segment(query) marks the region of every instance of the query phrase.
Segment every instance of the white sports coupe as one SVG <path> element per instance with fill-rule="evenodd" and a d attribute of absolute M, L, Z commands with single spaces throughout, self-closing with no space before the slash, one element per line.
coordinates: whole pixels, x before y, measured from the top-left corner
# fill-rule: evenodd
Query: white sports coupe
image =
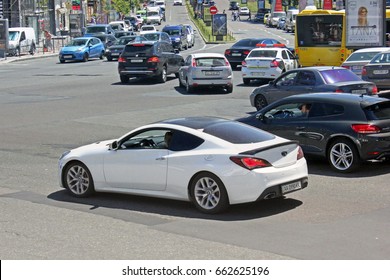
<path fill-rule="evenodd" d="M 99 142 L 80 147 L 64 153 L 59 160 L 59 176 L 60 184 L 76 197 L 86 197 L 96 192 L 110 192 L 149 196 L 190 201 L 202 212 L 211 214 L 223 211 L 230 205 L 280 197 L 288 193 L 305 188 L 308 184 L 308 173 L 306 161 L 299 145 L 295 142 L 284 139 L 259 129 L 235 121 L 212 117 L 189 117 L 162 121 L 140 127 L 117 139 Z"/>

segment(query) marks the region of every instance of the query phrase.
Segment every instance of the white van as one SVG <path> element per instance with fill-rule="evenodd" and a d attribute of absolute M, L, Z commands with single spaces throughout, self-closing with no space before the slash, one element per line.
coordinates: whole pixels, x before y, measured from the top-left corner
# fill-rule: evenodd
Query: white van
<path fill-rule="evenodd" d="M 291 9 L 287 11 L 285 26 L 285 30 L 288 32 L 295 32 L 295 28 L 296 16 L 299 12 L 299 10 L 297 9 Z"/>
<path fill-rule="evenodd" d="M 11 27 L 13 28 L 9 28 L 9 45 L 8 54 L 17 56 L 21 53 L 29 52 L 30 54 L 34 54 L 36 50 L 36 44 L 37 40 L 36 39 L 35 30 L 31 27 Z"/>

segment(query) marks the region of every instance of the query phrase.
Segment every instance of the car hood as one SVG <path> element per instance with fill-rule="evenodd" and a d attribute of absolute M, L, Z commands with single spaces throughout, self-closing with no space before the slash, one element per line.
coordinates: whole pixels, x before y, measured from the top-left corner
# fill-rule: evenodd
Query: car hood
<path fill-rule="evenodd" d="M 117 139 L 110 139 L 112 140 L 108 140 L 100 141 L 90 144 L 79 147 L 72 150 L 71 151 L 72 156 L 78 156 L 92 154 L 98 153 L 103 150 L 107 150 L 108 149 L 108 145 L 115 141 Z"/>

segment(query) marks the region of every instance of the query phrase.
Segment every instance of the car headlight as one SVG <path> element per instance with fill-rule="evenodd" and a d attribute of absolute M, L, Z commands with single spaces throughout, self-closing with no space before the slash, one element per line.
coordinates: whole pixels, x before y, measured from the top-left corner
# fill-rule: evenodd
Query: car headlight
<path fill-rule="evenodd" d="M 81 52 L 85 49 L 82 48 L 80 48 L 75 51 L 77 52 Z"/>
<path fill-rule="evenodd" d="M 179 42 L 180 40 L 180 38 L 175 38 L 175 42 Z"/>

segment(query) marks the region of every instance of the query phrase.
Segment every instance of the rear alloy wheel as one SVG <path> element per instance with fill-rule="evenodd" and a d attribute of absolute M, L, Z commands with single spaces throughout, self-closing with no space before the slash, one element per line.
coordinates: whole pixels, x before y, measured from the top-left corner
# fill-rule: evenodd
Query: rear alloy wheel
<path fill-rule="evenodd" d="M 192 86 L 191 87 L 188 81 L 188 78 L 186 81 L 186 89 L 187 93 L 193 93 L 194 90 Z"/>
<path fill-rule="evenodd" d="M 226 209 L 229 205 L 229 201 L 227 193 L 223 183 L 217 176 L 211 173 L 207 172 L 202 172 L 195 176 L 192 181 L 190 187 L 190 195 L 193 202 L 197 209 L 204 213 L 210 214 L 214 214 L 222 211 Z"/>
<path fill-rule="evenodd" d="M 129 77 L 124 75 L 120 75 L 120 79 L 121 83 L 128 83 L 129 81 Z"/>
<path fill-rule="evenodd" d="M 161 83 L 165 83 L 167 79 L 167 69 L 165 65 L 164 65 L 159 76 L 158 77 L 158 81 Z"/>
<path fill-rule="evenodd" d="M 70 192 L 73 196 L 80 197 L 85 197 L 89 196 L 94 193 L 94 186 L 92 177 L 90 172 L 86 166 L 80 162 L 75 162 L 70 164 L 66 168 L 63 177 L 63 181 L 64 185 Z"/>
<path fill-rule="evenodd" d="M 352 171 L 359 167 L 361 162 L 358 152 L 354 144 L 350 140 L 346 139 L 337 139 L 330 144 L 327 154 L 328 160 L 330 164 L 333 169 L 340 172 L 347 173 Z"/>
<path fill-rule="evenodd" d="M 259 110 L 263 108 L 268 105 L 268 103 L 264 96 L 260 94 L 255 97 L 255 106 L 257 110 Z"/>

